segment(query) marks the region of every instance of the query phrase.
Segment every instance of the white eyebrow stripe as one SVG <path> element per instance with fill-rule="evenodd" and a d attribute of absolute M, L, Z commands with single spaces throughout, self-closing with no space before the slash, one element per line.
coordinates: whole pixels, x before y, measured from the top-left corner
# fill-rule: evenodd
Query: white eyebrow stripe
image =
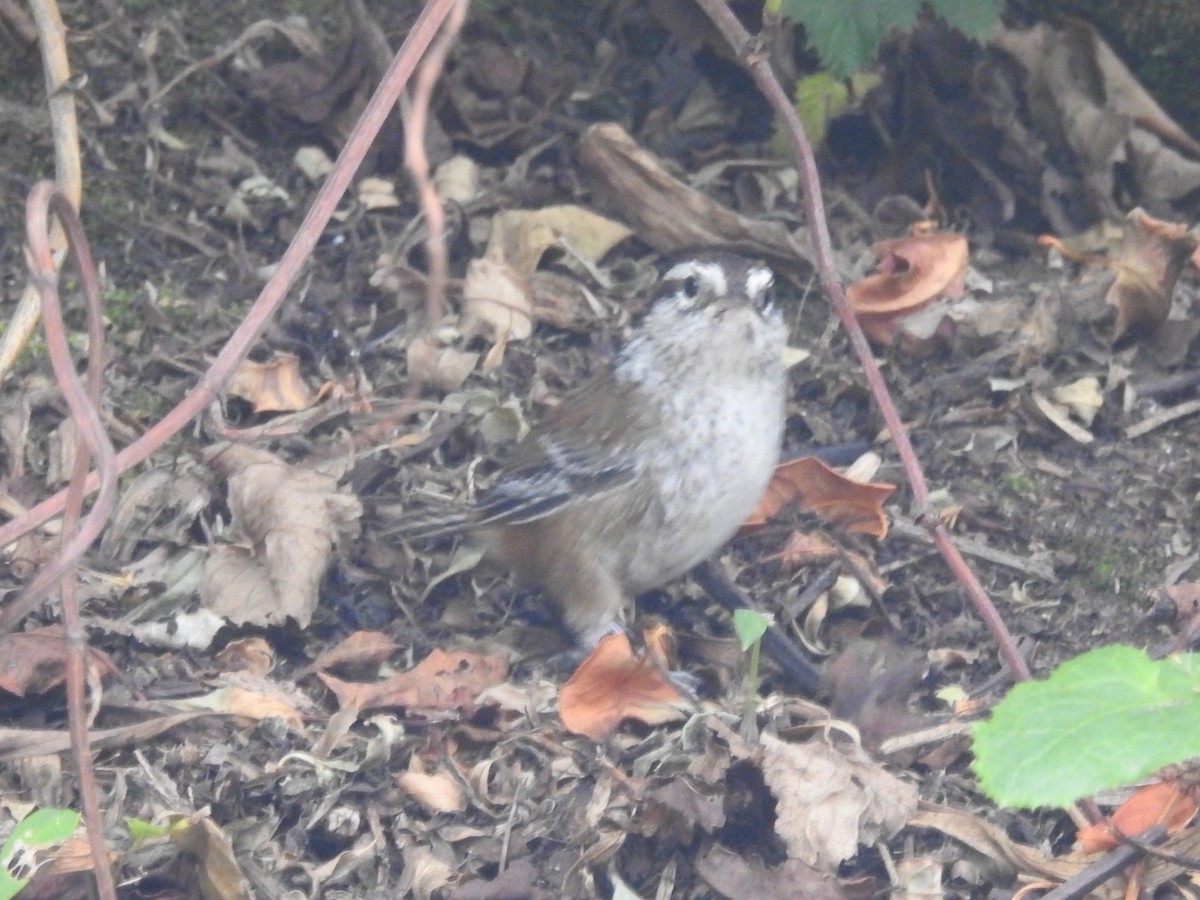
<path fill-rule="evenodd" d="M 746 288 L 747 296 L 751 298 L 757 298 L 772 285 L 774 278 L 770 269 L 760 266 L 755 266 L 750 269 L 746 277 Z"/>
<path fill-rule="evenodd" d="M 727 293 L 728 285 L 722 266 L 716 263 L 690 260 L 677 264 L 665 273 L 664 280 L 682 280 L 692 276 L 699 277 L 712 287 L 713 292 L 718 295 L 723 295 Z"/>

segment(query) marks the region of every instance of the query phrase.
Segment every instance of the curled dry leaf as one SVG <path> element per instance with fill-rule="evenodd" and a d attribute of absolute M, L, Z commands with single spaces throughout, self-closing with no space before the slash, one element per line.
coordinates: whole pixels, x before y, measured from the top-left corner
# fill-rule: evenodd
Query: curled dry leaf
<path fill-rule="evenodd" d="M 410 377 L 429 383 L 443 391 L 457 390 L 474 369 L 479 357 L 478 353 L 459 350 L 453 347 L 443 346 L 432 335 L 425 335 L 412 340 L 407 349 L 407 364 Z"/>
<path fill-rule="evenodd" d="M 803 276 L 810 268 L 801 269 L 796 261 L 805 259 L 805 252 L 781 223 L 756 221 L 743 216 L 674 178 L 651 153 L 641 148 L 625 130 L 615 123 L 603 123 L 591 126 L 580 141 L 579 160 L 601 184 L 605 194 L 615 202 L 625 217 L 635 225 L 638 236 L 660 252 L 671 252 L 700 245 L 726 245 L 750 254 L 766 257 L 784 272 Z"/>
<path fill-rule="evenodd" d="M 963 294 L 968 263 L 968 244 L 962 235 L 943 232 L 911 236 L 882 242 L 874 247 L 878 256 L 877 273 L 853 283 L 846 288 L 846 296 L 870 339 L 879 344 L 890 343 L 901 320 L 918 312 L 940 296 L 958 297 Z"/>
<path fill-rule="evenodd" d="M 304 381 L 299 369 L 299 359 L 291 355 L 286 355 L 265 363 L 258 363 L 246 360 L 239 365 L 229 382 L 227 393 L 244 399 L 251 403 L 255 412 L 299 411 L 310 408 L 317 398 Z"/>
<path fill-rule="evenodd" d="M 651 726 L 685 718 L 680 708 L 684 699 L 662 668 L 645 655 L 635 657 L 626 634 L 614 634 L 603 638 L 593 652 L 581 665 L 559 692 L 559 713 L 567 730 L 599 742 L 614 733 L 623 719 L 633 718 Z"/>
<path fill-rule="evenodd" d="M 1112 338 L 1114 345 L 1120 346 L 1157 332 L 1167 320 L 1176 284 L 1183 267 L 1197 249 L 1198 238 L 1183 225 L 1155 219 L 1139 209 L 1134 209 L 1126 217 L 1123 239 L 1119 257 L 1106 261 L 1117 275 L 1105 299 L 1117 309 Z"/>
<path fill-rule="evenodd" d="M 197 814 L 184 819 L 174 821 L 169 830 L 170 838 L 183 850 L 196 859 L 199 867 L 196 873 L 200 896 L 225 900 L 243 900 L 252 896 L 248 882 L 241 872 L 229 838 L 215 822 L 205 816 Z"/>
<path fill-rule="evenodd" d="M 830 871 L 857 853 L 860 844 L 869 846 L 898 832 L 917 809 L 919 797 L 916 786 L 902 781 L 887 772 L 854 744 L 832 745 L 818 739 L 794 745 L 764 733 L 762 768 L 764 780 L 777 801 L 776 830 L 788 848 L 788 855 L 824 871 Z"/>
<path fill-rule="evenodd" d="M 1077 840 L 1081 850 L 1089 854 L 1109 851 L 1121 845 L 1123 836 L 1136 837 L 1154 825 L 1164 825 L 1170 834 L 1178 833 L 1196 816 L 1197 802 L 1190 792 L 1183 790 L 1176 781 L 1166 781 L 1150 785 L 1137 791 L 1105 820 L 1091 824 L 1078 832 Z"/>
<path fill-rule="evenodd" d="M 776 470 L 758 507 L 745 524 L 750 526 L 763 524 L 793 500 L 799 499 L 803 507 L 853 533 L 860 533 L 879 538 L 886 536 L 888 524 L 882 505 L 895 490 L 895 485 L 884 483 L 863 484 L 850 480 L 814 457 L 803 457 L 781 464 Z"/>
<path fill-rule="evenodd" d="M 444 201 L 464 204 L 474 199 L 478 192 L 480 172 L 479 165 L 469 157 L 459 154 L 448 158 L 437 166 L 433 175 L 434 186 L 438 197 Z"/>
<path fill-rule="evenodd" d="M 1103 403 L 1103 394 L 1100 387 L 1099 379 L 1094 376 L 1086 376 L 1068 384 L 1052 389 L 1050 396 L 1055 403 L 1067 408 L 1072 414 L 1090 428 Z"/>
<path fill-rule="evenodd" d="M 397 785 L 431 813 L 442 812 L 460 812 L 466 809 L 466 798 L 461 785 L 446 772 L 432 773 L 409 771 L 397 775 Z"/>
<path fill-rule="evenodd" d="M 536 270 L 543 255 L 552 247 L 561 247 L 589 263 L 596 263 L 618 243 L 631 236 L 633 232 L 626 226 L 579 206 L 570 204 L 547 207 L 536 210 L 512 210 L 498 213 L 493 220 L 491 237 L 484 257 L 497 262 L 507 262 L 522 276 L 529 276 Z"/>
<path fill-rule="evenodd" d="M 532 303 L 526 281 L 511 265 L 484 258 L 471 261 L 468 265 L 463 291 L 463 306 L 460 329 L 466 335 L 479 334 L 494 343 L 485 360 L 484 371 L 490 371 L 501 363 L 507 343 L 511 340 L 525 340 L 532 334 Z"/>
<path fill-rule="evenodd" d="M 222 670 L 228 672 L 247 672 L 257 676 L 265 676 L 273 669 L 275 660 L 273 649 L 266 641 L 258 637 L 230 641 L 215 657 L 215 661 Z"/>
<path fill-rule="evenodd" d="M 229 446 L 213 457 L 213 464 L 228 475 L 228 501 L 234 524 L 252 547 L 218 546 L 208 558 L 200 591 L 203 606 L 236 623 L 273 624 L 292 618 L 306 628 L 318 600 L 318 587 L 332 557 L 334 546 L 356 536 L 363 508 L 356 497 L 338 490 L 336 479 L 321 473 L 295 468 L 267 452 L 241 446 Z"/>
<path fill-rule="evenodd" d="M 1089 444 L 1094 440 L 1094 436 L 1085 428 L 1070 419 L 1068 407 L 1054 402 L 1040 392 L 1034 391 L 1029 395 L 1035 410 L 1048 422 L 1056 427 L 1070 438 L 1082 444 Z"/>
<path fill-rule="evenodd" d="M 460 651 L 450 652 L 437 649 L 411 669 L 379 682 L 361 683 L 344 681 L 323 673 L 317 675 L 337 697 L 341 708 L 351 708 L 361 711 L 369 709 L 400 706 L 433 709 L 472 709 L 479 694 L 486 688 L 502 682 L 507 676 L 508 669 L 506 661 L 498 657 Z"/>

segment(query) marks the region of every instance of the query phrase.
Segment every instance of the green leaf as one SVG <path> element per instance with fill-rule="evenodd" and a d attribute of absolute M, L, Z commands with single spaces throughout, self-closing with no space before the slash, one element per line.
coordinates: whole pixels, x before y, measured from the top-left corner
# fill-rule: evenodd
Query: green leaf
<path fill-rule="evenodd" d="M 80 817 L 79 813 L 67 809 L 46 808 L 33 812 L 18 823 L 0 849 L 0 900 L 8 900 L 17 894 L 28 882 L 29 877 L 14 877 L 13 868 L 19 866 L 18 874 L 32 874 L 32 851 L 64 841 L 74 833 L 78 825 Z"/>
<path fill-rule="evenodd" d="M 1004 5 L 1004 0 L 943 0 L 930 0 L 930 6 L 950 26 L 973 38 L 981 40 L 987 38 L 998 21 Z"/>
<path fill-rule="evenodd" d="M 921 0 L 843 0 L 837 3 L 826 0 L 782 0 L 781 9 L 783 15 L 803 24 L 811 45 L 819 54 L 826 69 L 836 76 L 845 77 L 865 66 L 873 58 L 876 47 L 891 28 L 907 29 L 913 24 L 921 5 Z"/>
<path fill-rule="evenodd" d="M 911 29 L 922 6 L 921 0 L 843 0 L 837 3 L 826 0 L 782 0 L 777 4 L 782 14 L 803 25 L 810 44 L 820 56 L 826 70 L 838 77 L 846 77 L 867 65 L 873 57 L 878 46 L 891 29 Z M 972 37 L 984 38 L 999 19 L 1004 0 L 930 0 L 930 7 L 951 26 Z"/>
<path fill-rule="evenodd" d="M 849 89 L 843 80 L 835 78 L 827 72 L 817 72 L 799 80 L 796 85 L 794 97 L 795 108 L 810 142 L 815 146 L 821 143 L 824 137 L 828 122 L 844 110 L 849 98 Z"/>
<path fill-rule="evenodd" d="M 169 827 L 161 826 L 145 820 L 134 818 L 125 820 L 135 847 L 146 841 L 166 836 L 170 831 Z"/>
<path fill-rule="evenodd" d="M 1190 654 L 1155 662 L 1139 649 L 1116 645 L 1093 650 L 1062 665 L 1046 681 L 1017 684 L 994 710 L 991 719 L 976 726 L 974 736 L 975 771 L 985 792 L 999 804 L 1016 807 L 1063 806 L 1101 790 L 1132 782 L 1166 765 L 1200 756 L 1200 657 Z"/>
<path fill-rule="evenodd" d="M 762 636 L 769 627 L 772 621 L 771 617 L 757 611 L 748 609 L 739 609 L 734 611 L 733 618 L 734 627 L 743 651 L 749 650 L 753 646 L 760 641 Z"/>

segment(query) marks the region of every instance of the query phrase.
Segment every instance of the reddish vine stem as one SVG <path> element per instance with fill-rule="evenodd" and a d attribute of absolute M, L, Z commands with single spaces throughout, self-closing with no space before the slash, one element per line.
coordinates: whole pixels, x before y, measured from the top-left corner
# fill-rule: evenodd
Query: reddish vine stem
<path fill-rule="evenodd" d="M 43 181 L 33 187 L 27 200 L 26 223 L 31 280 L 39 294 L 48 356 L 76 429 L 75 461 L 66 494 L 60 552 L 22 594 L 19 604 L 34 605 L 57 586 L 60 592 L 67 655 L 66 680 L 70 740 L 79 778 L 79 789 L 98 892 L 106 900 L 115 900 L 117 895 L 103 825 L 89 741 L 85 691 L 87 645 L 76 596 L 75 564 L 103 529 L 115 505 L 118 474 L 114 449 L 104 429 L 98 409 L 102 387 L 104 338 L 99 282 L 87 240 L 72 203 L 53 182 Z M 72 362 L 60 301 L 50 235 L 50 211 L 61 224 L 78 267 L 86 301 L 88 324 L 88 360 L 86 388 L 81 382 Z M 97 462 L 98 495 L 91 511 L 81 520 L 85 483 L 93 454 Z"/>
<path fill-rule="evenodd" d="M 368 149 L 396 102 L 423 54 L 458 0 L 428 0 L 348 139 L 334 167 L 321 188 L 273 275 L 244 319 L 200 381 L 174 409 L 116 456 L 117 471 L 122 473 L 148 458 L 214 401 L 223 385 L 261 334 L 280 305 L 337 206 Z M 5 546 L 65 510 L 66 492 L 60 492 L 0 527 L 0 548 Z M 20 598 L 0 610 L 0 634 L 10 631 L 37 603 L 23 603 Z M 84 492 L 95 491 L 100 481 L 94 472 L 85 482 Z"/>
<path fill-rule="evenodd" d="M 813 151 L 793 105 L 774 74 L 764 53 L 724 0 L 696 0 L 735 51 L 758 88 L 783 123 L 788 134 L 800 176 L 805 212 L 822 286 L 831 300 L 846 331 L 892 439 L 913 492 L 915 505 L 931 532 L 935 543 L 950 569 L 966 591 L 970 600 L 997 644 L 1001 656 L 1017 680 L 1029 680 L 1031 676 L 1027 665 L 1006 625 L 978 579 L 958 550 L 945 527 L 930 510 L 930 494 L 924 474 L 901 418 L 895 407 L 865 335 L 846 299 L 837 271 L 823 205 L 819 176 Z"/>
<path fill-rule="evenodd" d="M 448 278 L 448 255 L 445 239 L 445 211 L 430 176 L 430 168 L 425 146 L 426 131 L 433 92 L 450 51 L 465 20 L 468 5 L 467 0 L 456 0 L 442 30 L 431 44 L 416 74 L 411 103 L 405 117 L 405 150 L 406 164 L 414 183 L 426 222 L 428 271 L 426 286 L 427 327 L 432 328 L 439 319 L 444 308 L 446 286 Z"/>

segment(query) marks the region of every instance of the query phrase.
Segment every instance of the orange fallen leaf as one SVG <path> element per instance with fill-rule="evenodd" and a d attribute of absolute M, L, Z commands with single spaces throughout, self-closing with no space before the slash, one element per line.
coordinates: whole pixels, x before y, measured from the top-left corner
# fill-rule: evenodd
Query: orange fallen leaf
<path fill-rule="evenodd" d="M 784 567 L 791 568 L 830 561 L 838 557 L 839 550 L 829 539 L 818 533 L 793 532 L 779 552 L 769 559 L 778 560 Z"/>
<path fill-rule="evenodd" d="M 886 535 L 889 524 L 881 506 L 895 490 L 896 486 L 888 483 L 859 483 L 848 479 L 814 457 L 803 457 L 782 464 L 777 468 L 759 506 L 744 524 L 750 526 L 763 524 L 785 506 L 798 498 L 804 508 L 853 533 L 861 533 L 880 538 Z"/>
<path fill-rule="evenodd" d="M 26 632 L 11 633 L 0 636 L 0 689 L 18 696 L 43 693 L 61 684 L 65 678 L 66 646 L 62 625 L 52 625 Z M 111 659 L 101 651 L 88 648 L 89 663 L 101 678 L 119 670 Z"/>
<path fill-rule="evenodd" d="M 255 412 L 299 411 L 310 408 L 316 402 L 316 396 L 304 381 L 299 369 L 299 359 L 291 355 L 286 355 L 265 363 L 258 363 L 247 360 L 240 364 L 230 380 L 227 390 L 229 394 L 240 397 L 251 403 Z"/>
<path fill-rule="evenodd" d="M 614 733 L 621 721 L 631 718 L 653 726 L 685 717 L 679 706 L 685 700 L 662 668 L 652 662 L 649 655 L 635 656 L 627 636 L 615 634 L 603 638 L 593 652 L 580 666 L 559 692 L 559 712 L 565 726 L 570 732 L 588 737 L 598 743 Z"/>
<path fill-rule="evenodd" d="M 968 263 L 968 243 L 962 235 L 944 232 L 912 236 L 881 242 L 874 247 L 879 259 L 876 273 L 851 284 L 846 288 L 846 295 L 870 340 L 882 344 L 890 343 L 900 321 L 924 308 L 939 296 L 957 297 L 963 294 Z"/>
<path fill-rule="evenodd" d="M 507 676 L 507 664 L 502 658 L 460 651 L 450 652 L 437 649 L 411 669 L 378 682 L 362 683 L 344 681 L 324 673 L 317 675 L 335 695 L 342 709 L 352 707 L 360 711 L 383 707 L 410 706 L 435 709 L 472 709 L 476 698 L 483 689 L 503 681 Z"/>
<path fill-rule="evenodd" d="M 1150 785 L 1138 791 L 1126 801 L 1105 821 L 1094 823 L 1079 831 L 1076 839 L 1086 854 L 1111 850 L 1120 845 L 1119 835 L 1136 836 L 1157 824 L 1165 825 L 1169 833 L 1177 833 L 1189 823 L 1197 812 L 1197 802 L 1191 795 L 1181 791 L 1177 782 L 1169 781 Z"/>

